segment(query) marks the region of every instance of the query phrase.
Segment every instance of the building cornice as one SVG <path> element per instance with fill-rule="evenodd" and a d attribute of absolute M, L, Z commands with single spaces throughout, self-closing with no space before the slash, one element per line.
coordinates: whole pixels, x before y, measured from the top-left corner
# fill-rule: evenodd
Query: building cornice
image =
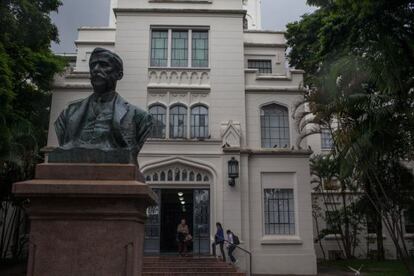
<path fill-rule="evenodd" d="M 244 47 L 254 48 L 252 47 L 259 48 L 286 48 L 287 46 L 286 44 L 282 44 L 264 43 L 259 43 L 246 42 L 244 43 Z"/>
<path fill-rule="evenodd" d="M 277 156 L 296 157 L 309 157 L 312 153 L 313 155 L 313 151 L 309 150 L 293 149 L 295 150 L 287 149 L 254 149 L 244 148 L 234 147 L 230 147 L 228 148 L 223 148 L 223 152 L 228 153 L 235 153 L 253 155 Z"/>
<path fill-rule="evenodd" d="M 267 86 L 246 86 L 245 88 L 245 92 L 248 93 L 272 93 L 276 92 L 283 93 L 287 93 L 302 94 L 304 93 L 304 89 L 299 87 L 287 87 Z"/>
<path fill-rule="evenodd" d="M 180 9 L 160 8 L 115 8 L 114 11 L 115 15 L 117 15 L 123 13 L 176 13 L 181 14 L 205 14 L 226 15 L 230 15 L 228 14 L 244 16 L 247 12 L 244 10 L 233 10 L 205 9 Z"/>

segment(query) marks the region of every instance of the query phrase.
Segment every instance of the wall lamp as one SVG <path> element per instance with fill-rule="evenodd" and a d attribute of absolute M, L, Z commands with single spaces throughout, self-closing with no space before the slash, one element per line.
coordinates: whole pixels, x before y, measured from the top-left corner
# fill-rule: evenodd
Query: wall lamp
<path fill-rule="evenodd" d="M 235 186 L 235 179 L 239 177 L 239 163 L 233 156 L 228 162 L 228 169 L 229 185 L 233 187 Z"/>

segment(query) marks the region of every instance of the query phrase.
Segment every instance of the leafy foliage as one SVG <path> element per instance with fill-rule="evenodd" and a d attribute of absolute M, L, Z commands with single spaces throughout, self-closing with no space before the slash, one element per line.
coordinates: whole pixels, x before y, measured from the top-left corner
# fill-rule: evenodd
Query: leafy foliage
<path fill-rule="evenodd" d="M 302 20 L 288 25 L 287 43 L 292 49 L 289 55 L 291 65 L 307 70 L 305 81 L 309 88 L 304 102 L 298 104 L 298 108 L 306 103 L 305 111 L 296 112 L 297 123 L 302 133 L 302 139 L 326 128 L 332 129 L 335 145 L 333 154 L 338 162 L 338 175 L 341 180 L 347 181 L 346 186 L 353 183 L 364 193 L 369 205 L 382 219 L 396 247 L 398 253 L 413 274 L 414 265 L 410 263 L 402 232 L 401 219 L 402 210 L 414 204 L 414 183 L 412 173 L 406 166 L 413 161 L 414 148 L 414 0 L 408 0 L 309 0 L 308 3 L 319 7 L 314 13 L 303 16 Z"/>
<path fill-rule="evenodd" d="M 65 62 L 53 54 L 50 49 L 51 41 L 59 42 L 57 28 L 53 25 L 49 16 L 51 11 L 56 11 L 61 4 L 60 0 L 5 0 L 0 2 L 0 81 L 1 85 L 0 92 L 0 198 L 8 196 L 11 183 L 29 177 L 31 173 L 33 165 L 39 158 L 38 153 L 39 145 L 45 145 L 50 101 L 50 89 L 54 74 L 63 69 Z"/>

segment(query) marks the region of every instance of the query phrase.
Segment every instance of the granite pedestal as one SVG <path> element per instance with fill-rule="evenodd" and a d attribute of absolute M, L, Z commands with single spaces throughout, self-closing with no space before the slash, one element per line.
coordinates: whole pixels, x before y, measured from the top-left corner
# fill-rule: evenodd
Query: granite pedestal
<path fill-rule="evenodd" d="M 32 180 L 13 184 L 13 191 L 16 196 L 28 199 L 27 210 L 31 222 L 30 227 L 29 258 L 27 276 L 33 276 L 133 276 L 141 275 L 144 234 L 144 224 L 146 217 L 146 207 L 155 204 L 156 196 L 148 186 L 142 182 L 142 175 L 134 164 L 70 164 L 48 163 L 38 165 L 36 169 L 36 178 Z"/>

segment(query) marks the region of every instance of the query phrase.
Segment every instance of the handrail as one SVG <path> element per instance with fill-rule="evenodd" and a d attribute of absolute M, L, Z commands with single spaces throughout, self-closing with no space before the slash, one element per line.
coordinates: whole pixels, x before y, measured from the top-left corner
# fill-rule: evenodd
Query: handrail
<path fill-rule="evenodd" d="M 221 240 L 224 242 L 236 247 L 237 248 L 246 253 L 249 255 L 249 276 L 252 276 L 252 253 L 249 251 L 237 245 L 226 240 Z"/>

